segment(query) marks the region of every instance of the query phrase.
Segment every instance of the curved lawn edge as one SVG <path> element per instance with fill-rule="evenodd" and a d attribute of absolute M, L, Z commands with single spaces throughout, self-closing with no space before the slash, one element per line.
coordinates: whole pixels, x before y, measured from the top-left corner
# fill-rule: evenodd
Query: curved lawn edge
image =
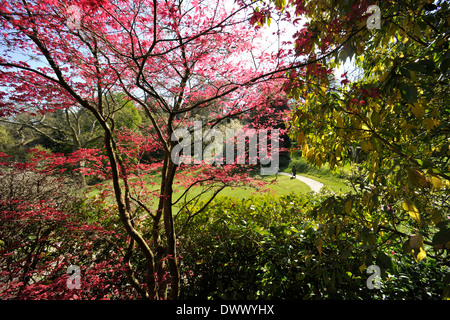
<path fill-rule="evenodd" d="M 303 176 L 297 174 L 296 177 L 296 179 L 301 181 L 308 185 L 314 193 L 315 192 L 320 192 L 320 191 L 325 185 L 322 183 L 316 180 Z M 291 176 L 291 174 L 283 172 L 279 172 L 280 175 L 289 176 Z"/>

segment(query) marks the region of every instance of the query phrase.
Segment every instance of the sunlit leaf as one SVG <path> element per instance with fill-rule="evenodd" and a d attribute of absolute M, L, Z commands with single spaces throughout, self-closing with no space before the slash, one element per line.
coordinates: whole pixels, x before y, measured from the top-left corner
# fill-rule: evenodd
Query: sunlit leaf
<path fill-rule="evenodd" d="M 412 254 L 416 262 L 418 262 L 422 260 L 426 257 L 426 253 L 423 247 L 419 247 L 421 248 L 414 249 L 412 250 Z"/>
<path fill-rule="evenodd" d="M 434 189 L 439 190 L 441 189 L 442 185 L 441 179 L 439 177 L 435 176 L 431 176 L 430 181 Z"/>
<path fill-rule="evenodd" d="M 409 202 L 403 202 L 402 206 L 404 210 L 408 212 L 408 213 L 411 217 L 412 218 L 420 224 L 421 224 L 421 219 L 420 214 L 417 208 L 413 203 Z"/>

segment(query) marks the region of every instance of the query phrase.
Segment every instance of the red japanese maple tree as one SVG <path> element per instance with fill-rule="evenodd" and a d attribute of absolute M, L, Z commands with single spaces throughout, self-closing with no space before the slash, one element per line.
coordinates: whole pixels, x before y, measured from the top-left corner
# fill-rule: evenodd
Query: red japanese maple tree
<path fill-rule="evenodd" d="M 76 186 L 69 176 L 64 174 L 65 170 L 75 166 L 77 154 L 68 158 L 62 155 L 47 154 L 36 149 L 31 151 L 31 160 L 25 164 L 11 161 L 10 156 L 0 153 L 0 274 L 0 296 L 4 299 L 126 299 L 135 298 L 136 294 L 127 282 L 121 249 L 128 241 L 125 232 L 113 225 L 117 222 L 114 206 L 107 201 L 107 192 L 102 192 L 90 199 L 77 198 L 74 191 Z M 76 290 L 70 290 L 71 278 L 69 266 L 79 267 L 79 281 Z M 102 217 L 92 221 L 93 216 Z"/>
<path fill-rule="evenodd" d="M 112 192 L 116 202 L 115 210 L 129 239 L 125 248 L 122 263 L 127 272 L 129 282 L 144 299 L 175 299 L 179 296 L 180 282 L 177 248 L 178 235 L 191 217 L 201 212 L 204 207 L 188 213 L 182 223 L 174 225 L 174 203 L 182 200 L 174 199 L 174 182 L 179 181 L 188 190 L 193 186 L 203 185 L 206 190 L 214 190 L 209 201 L 226 186 L 254 182 L 247 173 L 237 174 L 236 165 L 213 166 L 202 163 L 191 165 L 177 165 L 170 156 L 178 142 L 171 138 L 176 129 L 189 126 L 194 119 L 201 120 L 204 129 L 213 128 L 232 118 L 244 118 L 249 115 L 265 114 L 267 122 L 265 126 L 260 123 L 257 128 L 272 126 L 271 118 L 281 120 L 281 116 L 274 111 L 273 104 L 281 99 L 282 77 L 291 66 L 277 55 L 264 53 L 264 42 L 260 41 L 260 32 L 250 24 L 253 2 L 236 6 L 222 0 L 164 1 L 83 0 L 77 1 L 43 0 L 26 1 L 6 0 L 0 6 L 1 39 L 3 53 L 0 58 L 0 84 L 4 89 L 0 94 L 0 117 L 33 110 L 34 105 L 45 112 L 74 106 L 87 109 L 94 115 L 104 132 L 104 150 L 80 150 L 69 157 L 47 157 L 46 168 L 63 168 L 68 163 L 82 159 L 88 163 L 84 169 L 86 174 L 100 175 L 112 180 Z M 148 128 L 140 127 L 140 133 L 119 131 L 114 117 L 124 104 L 113 98 L 118 91 L 144 111 L 152 125 Z M 161 182 L 156 189 L 143 182 L 143 175 L 159 169 Z M 160 150 L 162 157 L 158 162 L 142 162 L 142 154 L 150 150 Z M 143 270 L 133 265 L 133 255 L 142 257 Z M 137 219 L 137 211 L 145 213 Z"/>

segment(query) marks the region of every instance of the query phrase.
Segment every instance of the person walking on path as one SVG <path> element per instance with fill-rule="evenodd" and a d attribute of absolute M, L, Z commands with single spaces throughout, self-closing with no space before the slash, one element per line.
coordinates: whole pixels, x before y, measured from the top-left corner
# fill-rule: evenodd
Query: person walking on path
<path fill-rule="evenodd" d="M 292 179 L 295 179 L 296 177 L 296 169 L 294 165 L 293 164 L 292 171 Z"/>

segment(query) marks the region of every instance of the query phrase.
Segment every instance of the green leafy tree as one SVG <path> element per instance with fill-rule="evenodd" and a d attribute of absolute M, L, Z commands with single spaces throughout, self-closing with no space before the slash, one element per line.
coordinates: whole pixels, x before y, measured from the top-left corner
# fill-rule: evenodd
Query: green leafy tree
<path fill-rule="evenodd" d="M 1 118 L 0 121 L 5 124 L 4 129 L 8 131 L 8 143 L 12 149 L 16 148 L 23 149 L 21 153 L 25 153 L 25 149 L 39 145 L 49 148 L 54 152 L 71 153 L 81 148 L 100 147 L 99 141 L 103 135 L 99 124 L 95 117 L 82 108 L 74 106 L 46 113 L 39 109 L 35 109 L 34 112 L 26 113 L 22 113 L 9 117 Z M 105 97 L 105 106 L 114 121 L 115 125 L 118 129 L 127 129 L 134 130 L 142 124 L 142 118 L 134 102 L 125 99 L 125 95 L 121 93 L 115 93 Z"/>
<path fill-rule="evenodd" d="M 101 132 L 97 121 L 85 111 L 75 107 L 57 110 L 51 113 L 42 114 L 38 112 L 32 113 L 23 113 L 6 118 L 0 120 L 4 124 L 12 139 L 11 146 L 21 150 L 19 157 L 25 154 L 27 148 L 33 147 L 37 145 L 41 145 L 50 149 L 54 152 L 59 152 L 68 153 L 83 148 L 93 147 L 101 137 Z"/>
<path fill-rule="evenodd" d="M 132 130 L 137 129 L 142 123 L 142 117 L 137 108 L 134 102 L 129 99 L 126 99 L 126 95 L 122 93 L 113 93 L 115 94 L 108 95 L 105 99 L 105 103 L 107 111 L 110 115 L 118 129 L 122 129 L 126 128 Z"/>
<path fill-rule="evenodd" d="M 7 129 L 4 125 L 0 125 L 0 152 L 3 152 L 9 154 L 13 152 L 11 146 L 13 143 L 14 139 L 10 134 Z"/>
<path fill-rule="evenodd" d="M 355 166 L 352 193 L 332 196 L 318 205 L 312 216 L 321 225 L 317 245 L 318 250 L 339 255 L 349 252 L 359 258 L 354 260 L 355 267 L 359 266 L 361 273 L 371 264 L 379 264 L 383 273 L 396 271 L 394 261 L 386 252 L 399 249 L 418 262 L 428 258 L 437 261 L 435 268 L 449 268 L 448 252 L 450 248 L 449 155 L 450 112 L 448 95 L 450 54 L 449 47 L 449 5 L 447 1 L 418 1 L 378 1 L 379 12 L 367 10 L 375 2 L 361 1 L 297 1 L 293 2 L 275 1 L 257 13 L 264 12 L 267 18 L 256 21 L 263 24 L 270 15 L 276 13 L 291 22 L 300 17 L 306 21 L 302 29 L 295 33 L 291 55 L 297 57 L 317 57 L 317 64 L 287 72 L 286 90 L 298 103 L 291 122 L 291 134 L 301 146 L 303 158 L 320 167 L 327 162 L 332 168 L 341 168 L 349 159 L 349 148 L 360 149 L 364 160 Z M 360 76 L 351 78 L 347 71 L 330 82 L 330 75 L 350 61 Z M 379 19 L 380 25 L 372 29 L 372 19 Z M 448 289 L 443 293 L 448 297 Z"/>

